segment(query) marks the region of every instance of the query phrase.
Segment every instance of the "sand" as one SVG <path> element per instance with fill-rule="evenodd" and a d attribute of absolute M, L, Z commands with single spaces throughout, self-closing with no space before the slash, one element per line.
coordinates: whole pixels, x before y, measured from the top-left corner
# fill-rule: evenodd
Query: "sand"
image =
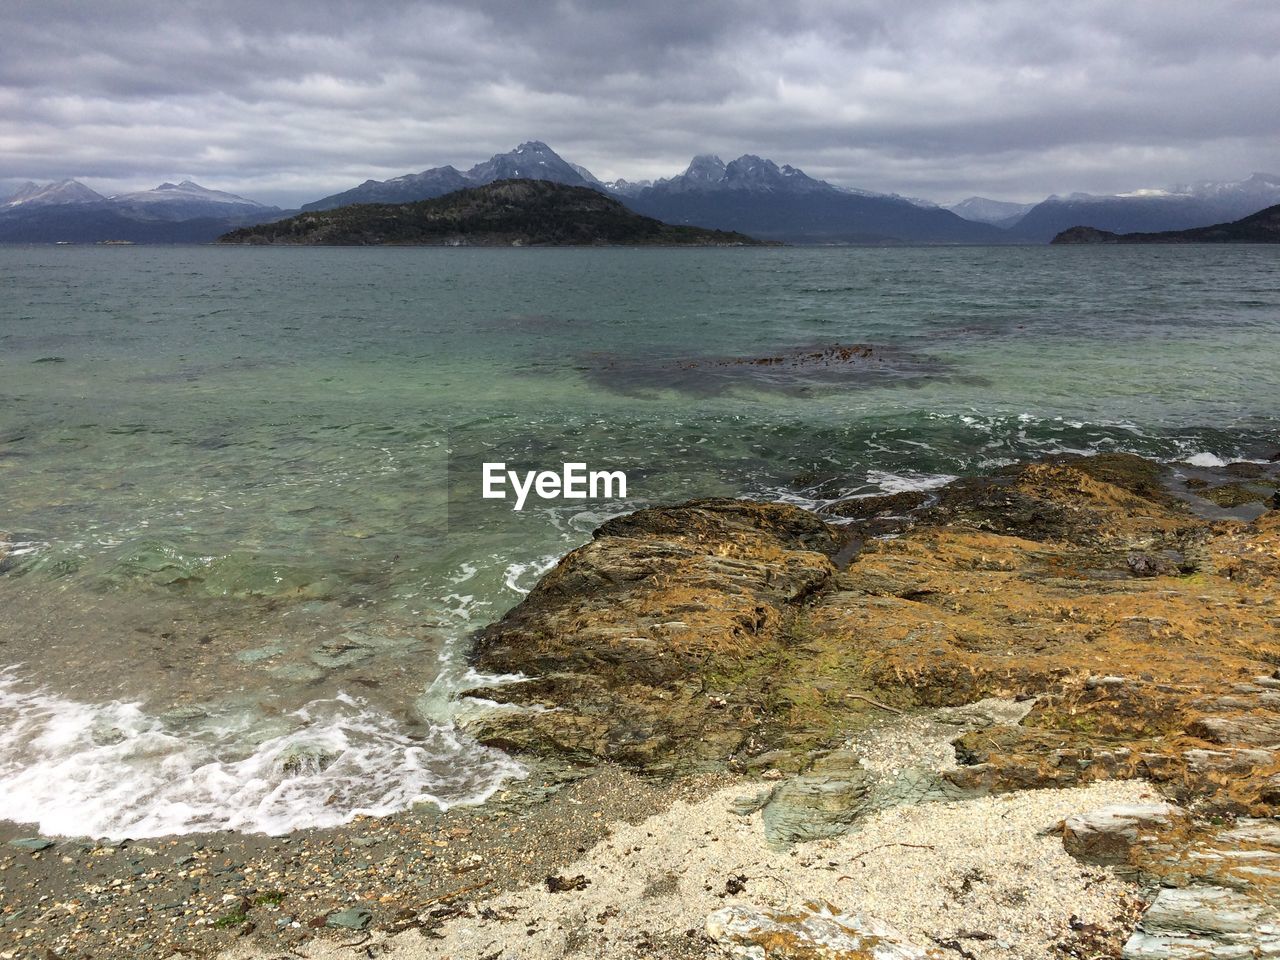
<path fill-rule="evenodd" d="M 976 958 L 1051 958 L 1056 944 L 1070 944 L 1074 926 L 1110 928 L 1122 940 L 1125 916 L 1132 916 L 1133 888 L 1104 869 L 1082 865 L 1066 854 L 1054 827 L 1067 815 L 1112 803 L 1145 801 L 1157 796 L 1147 784 L 1128 780 L 1063 790 L 1029 791 L 971 800 L 900 807 L 869 816 L 848 836 L 772 850 L 765 841 L 760 813 L 741 817 L 730 809 L 754 784 L 734 785 L 693 801 L 679 801 L 637 824 L 615 823 L 600 842 L 555 875 L 589 881 L 582 888 L 552 893 L 543 882 L 453 908 L 461 912 L 432 926 L 430 939 L 415 929 L 391 936 L 352 933 L 340 941 L 312 941 L 299 953 L 320 960 L 366 955 L 409 960 L 547 960 L 571 956 L 590 958 L 680 958 L 722 955 L 705 936 L 705 920 L 712 911 L 737 903 L 780 908 L 814 900 L 887 921 L 926 947 L 953 940 Z M 277 956 L 243 946 L 220 955 L 226 960 L 259 960 Z"/>

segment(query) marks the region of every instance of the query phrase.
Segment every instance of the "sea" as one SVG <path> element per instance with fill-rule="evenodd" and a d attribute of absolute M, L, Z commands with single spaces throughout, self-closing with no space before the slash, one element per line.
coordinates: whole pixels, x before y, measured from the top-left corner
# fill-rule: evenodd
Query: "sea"
<path fill-rule="evenodd" d="M 468 645 L 608 516 L 713 495 L 821 506 L 846 498 L 925 489 L 1042 454 L 1122 451 L 1205 466 L 1272 457 L 1280 447 L 1280 246 L 1029 247 L 1013 248 L 511 249 L 0 246 L 0 817 L 46 834 L 122 838 L 221 830 L 281 833 L 414 807 L 481 803 L 527 774 L 520 762 L 466 736 L 467 689 L 521 677 L 480 677 L 467 666 Z M 514 501 L 482 496 L 481 465 L 500 462 L 521 470 L 557 470 L 570 461 L 627 475 L 626 497 Z"/>

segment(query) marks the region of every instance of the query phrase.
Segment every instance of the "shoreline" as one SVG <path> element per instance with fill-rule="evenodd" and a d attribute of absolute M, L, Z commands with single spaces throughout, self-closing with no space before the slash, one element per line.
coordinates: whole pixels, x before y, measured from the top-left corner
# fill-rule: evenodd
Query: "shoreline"
<path fill-rule="evenodd" d="M 271 957 L 281 951 L 318 958 L 366 947 L 391 957 L 558 957 L 574 950 L 601 957 L 788 956 L 873 934 L 900 950 L 884 957 L 1120 957 L 1132 935 L 1133 957 L 1180 959 L 1174 940 L 1193 936 L 1229 949 L 1273 946 L 1280 867 L 1280 647 L 1276 645 L 1280 464 L 1197 468 L 1176 485 L 1168 468 L 1127 455 L 1049 458 L 950 485 L 931 497 L 912 492 L 837 504 L 825 518 L 791 506 L 728 500 L 695 501 L 614 518 L 558 563 L 520 605 L 479 635 L 471 660 L 483 674 L 525 673 L 528 683 L 471 692 L 476 697 L 534 710 L 477 712 L 466 732 L 529 763 L 532 775 L 480 807 L 413 811 L 280 837 L 216 833 L 110 844 L 30 839 L 12 824 L 0 831 L 0 960 L 90 955 Z M 1224 910 L 1243 919 L 1231 929 L 1212 927 Z"/>
<path fill-rule="evenodd" d="M 369 928 L 385 935 L 417 926 L 432 906 L 493 895 L 525 882 L 540 882 L 555 865 L 569 863 L 602 838 L 614 823 L 641 820 L 675 799 L 699 797 L 720 783 L 718 777 L 661 786 L 606 766 L 590 772 L 558 770 L 520 782 L 483 805 L 440 811 L 430 806 L 377 818 L 361 817 L 342 827 L 298 830 L 280 837 L 222 831 L 133 841 L 99 842 L 81 838 L 43 838 L 51 845 L 39 850 L 17 848 L 11 841 L 32 836 L 18 824 L 0 824 L 0 873 L 5 879 L 0 906 L 0 958 L 44 958 L 47 948 L 62 957 L 123 956 L 144 960 L 182 956 L 213 956 L 246 937 L 268 956 L 296 950 L 317 940 L 359 937 L 324 923 L 327 917 L 357 905 L 370 910 Z"/>

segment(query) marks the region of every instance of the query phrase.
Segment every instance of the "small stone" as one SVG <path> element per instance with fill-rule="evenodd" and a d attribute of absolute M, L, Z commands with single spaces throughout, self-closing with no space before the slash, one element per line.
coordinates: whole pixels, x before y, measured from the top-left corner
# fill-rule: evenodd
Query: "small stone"
<path fill-rule="evenodd" d="M 13 839 L 8 842 L 9 846 L 19 849 L 34 852 L 38 852 L 48 849 L 54 845 L 54 842 L 45 838 L 35 837 L 29 838 L 19 838 Z"/>
<path fill-rule="evenodd" d="M 1125 677 L 1114 675 L 1108 675 L 1099 677 L 1089 677 L 1086 681 L 1085 688 L 1091 690 L 1100 689 L 1112 689 L 1124 686 L 1127 681 Z"/>
<path fill-rule="evenodd" d="M 372 921 L 372 914 L 370 910 L 360 905 L 330 914 L 325 921 L 325 925 L 331 927 L 352 930 L 364 930 Z"/>

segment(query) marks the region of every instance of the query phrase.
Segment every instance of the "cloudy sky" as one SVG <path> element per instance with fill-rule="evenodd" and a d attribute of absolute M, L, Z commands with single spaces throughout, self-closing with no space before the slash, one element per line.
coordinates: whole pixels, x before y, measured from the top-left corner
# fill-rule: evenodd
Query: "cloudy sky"
<path fill-rule="evenodd" d="M 0 6 L 0 194 L 20 181 L 77 177 L 106 193 L 184 178 L 287 206 L 360 183 L 450 162 L 463 168 L 526 139 L 541 139 L 603 178 L 670 176 L 695 153 L 757 153 L 844 185 L 951 201 L 973 194 L 1024 200 L 1077 190 L 1108 192 L 1201 179 L 1231 179 L 1280 168 L 1280 8 L 1276 0 L 1120 0 L 1091 2 L 1027 0 L 771 0 L 474 0 L 433 3 L 416 0 L 165 0 L 5 0 Z"/>

